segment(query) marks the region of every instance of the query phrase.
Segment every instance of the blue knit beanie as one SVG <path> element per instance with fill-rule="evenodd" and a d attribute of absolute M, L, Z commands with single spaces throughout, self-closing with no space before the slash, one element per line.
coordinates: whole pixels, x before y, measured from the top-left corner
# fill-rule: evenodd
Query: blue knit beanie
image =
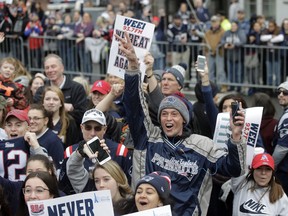
<path fill-rule="evenodd" d="M 169 198 L 171 189 L 171 181 L 170 177 L 167 173 L 161 172 L 157 171 L 159 172 L 153 172 L 145 176 L 138 181 L 135 191 L 137 191 L 137 189 L 141 184 L 146 183 L 152 185 L 156 190 L 160 198 L 165 200 L 165 199 Z"/>

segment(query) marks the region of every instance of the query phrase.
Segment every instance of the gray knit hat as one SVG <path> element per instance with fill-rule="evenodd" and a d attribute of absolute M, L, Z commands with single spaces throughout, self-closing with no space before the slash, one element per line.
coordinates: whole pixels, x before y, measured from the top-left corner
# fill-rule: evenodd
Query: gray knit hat
<path fill-rule="evenodd" d="M 288 90 L 288 81 L 286 81 L 282 83 L 278 86 L 277 90 L 278 89 L 279 90 L 281 88 L 285 88 L 283 89 Z"/>
<path fill-rule="evenodd" d="M 163 109 L 170 108 L 175 109 L 180 112 L 185 122 L 185 124 L 186 126 L 189 122 L 189 112 L 187 107 L 185 103 L 181 99 L 176 96 L 167 96 L 169 97 L 165 97 L 161 102 L 158 111 L 158 119 L 160 123 L 160 115 Z"/>
<path fill-rule="evenodd" d="M 173 66 L 165 71 L 167 72 L 165 73 L 170 73 L 174 75 L 180 86 L 183 88 L 184 84 L 184 79 L 186 70 L 185 69 L 185 68 L 180 65 L 175 65 Z"/>

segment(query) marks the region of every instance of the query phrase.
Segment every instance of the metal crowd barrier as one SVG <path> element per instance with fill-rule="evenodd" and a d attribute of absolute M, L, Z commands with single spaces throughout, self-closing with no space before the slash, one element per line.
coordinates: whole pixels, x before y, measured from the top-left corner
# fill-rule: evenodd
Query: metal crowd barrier
<path fill-rule="evenodd" d="M 185 87 L 193 87 L 198 79 L 194 66 L 198 54 L 206 55 L 209 67 L 209 62 L 215 61 L 215 74 L 210 77 L 218 86 L 225 85 L 235 90 L 239 91 L 243 88 L 276 88 L 281 82 L 285 81 L 288 74 L 288 47 L 278 46 L 267 46 L 245 45 L 234 50 L 224 50 L 220 48 L 216 51 L 216 56 L 211 61 L 211 54 L 205 43 L 198 43 L 173 44 L 166 42 L 157 42 L 152 44 L 150 51 L 155 58 L 154 65 L 154 69 L 164 69 L 183 62 L 187 65 L 187 72 L 185 78 Z M 32 74 L 44 71 L 43 61 L 45 56 L 51 53 L 56 53 L 62 57 L 66 73 L 72 76 L 76 76 L 81 74 L 89 78 L 91 82 L 97 79 L 104 78 L 107 72 L 107 67 L 109 59 L 109 44 L 102 45 L 96 53 L 100 55 L 96 63 L 92 61 L 90 52 L 86 53 L 84 43 L 76 43 L 76 38 L 68 39 L 59 39 L 55 37 L 44 36 L 31 38 L 24 41 L 21 37 L 17 37 L 6 35 L 6 39 L 0 46 L 1 53 L 0 57 L 11 56 L 19 59 Z M 212 67 L 208 70 L 213 72 Z M 101 42 L 96 42 L 96 46 Z"/>

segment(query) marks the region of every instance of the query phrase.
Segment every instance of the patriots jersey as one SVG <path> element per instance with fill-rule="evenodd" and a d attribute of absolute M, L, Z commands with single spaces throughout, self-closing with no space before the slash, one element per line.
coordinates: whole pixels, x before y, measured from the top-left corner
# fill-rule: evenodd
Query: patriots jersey
<path fill-rule="evenodd" d="M 30 155 L 30 147 L 23 137 L 12 139 L 0 141 L 0 175 L 3 177 L 13 181 L 24 180 L 26 176 L 25 174 L 26 162 Z"/>

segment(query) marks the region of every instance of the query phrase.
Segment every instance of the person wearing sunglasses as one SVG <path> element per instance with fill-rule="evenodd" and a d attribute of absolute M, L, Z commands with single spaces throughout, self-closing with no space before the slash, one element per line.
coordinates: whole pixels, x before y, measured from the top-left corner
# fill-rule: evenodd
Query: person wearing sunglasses
<path fill-rule="evenodd" d="M 273 157 L 275 161 L 275 165 L 276 175 L 280 181 L 284 190 L 287 196 L 288 192 L 288 183 L 287 179 L 288 173 L 288 122 L 288 81 L 287 81 L 280 84 L 277 89 L 277 94 L 279 105 L 283 107 L 284 111 L 281 117 L 280 118 L 276 128 L 275 127 L 274 134 L 273 145 L 275 148 L 273 153 Z"/>
<path fill-rule="evenodd" d="M 59 187 L 67 194 L 75 193 L 79 193 L 83 191 L 89 191 L 93 188 L 94 182 L 92 183 L 89 182 L 89 171 L 94 169 L 96 163 L 89 159 L 87 155 L 83 154 L 83 149 L 87 142 L 95 137 L 99 138 L 100 142 L 104 142 L 108 147 L 110 151 L 110 155 L 112 160 L 116 161 L 119 165 L 124 171 L 129 182 L 130 182 L 131 178 L 132 157 L 132 153 L 122 144 L 114 142 L 110 139 L 106 138 L 107 124 L 106 118 L 103 112 L 95 108 L 88 110 L 84 113 L 80 127 L 83 136 L 83 140 L 71 146 L 67 147 L 64 153 L 64 160 L 60 174 L 60 183 Z"/>
<path fill-rule="evenodd" d="M 59 197 L 59 192 L 57 184 L 57 180 L 51 175 L 47 172 L 43 171 L 36 171 L 38 172 L 33 172 L 28 175 L 25 180 L 22 187 L 22 190 L 19 195 L 19 204 L 16 216 L 20 215 L 23 216 L 29 215 L 27 204 L 28 201 L 43 200 L 51 199 Z"/>

